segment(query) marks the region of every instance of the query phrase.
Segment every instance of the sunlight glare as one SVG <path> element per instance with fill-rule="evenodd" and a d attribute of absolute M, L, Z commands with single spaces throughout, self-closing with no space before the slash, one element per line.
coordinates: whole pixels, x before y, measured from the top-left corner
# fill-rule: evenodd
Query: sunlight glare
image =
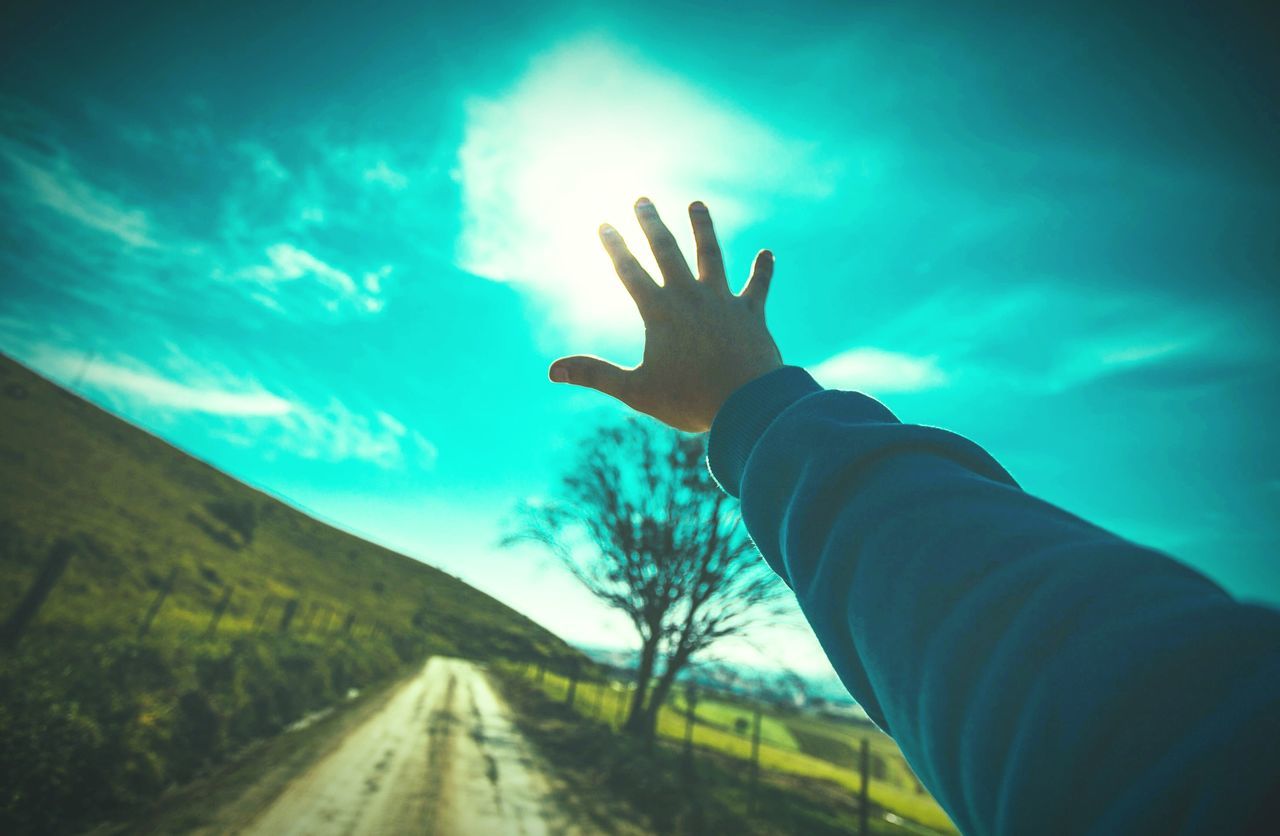
<path fill-rule="evenodd" d="M 769 129 L 669 72 L 649 66 L 609 41 L 589 38 L 569 43 L 534 60 L 525 76 L 507 94 L 495 99 L 474 98 L 467 103 L 467 124 L 456 173 L 462 189 L 463 221 L 457 251 L 458 266 L 482 277 L 526 286 L 551 309 L 555 320 L 610 343 L 638 343 L 642 332 L 634 306 L 616 278 L 595 233 L 602 221 L 614 224 L 655 279 L 661 280 L 631 208 L 636 197 L 651 197 L 689 258 L 694 254 L 686 207 L 697 198 L 711 206 L 723 244 L 728 243 L 724 231 L 740 229 L 764 211 L 755 195 L 764 190 L 789 192 L 821 186 L 806 159 L 808 147 L 779 137 Z M 750 254 L 728 254 L 729 269 L 745 270 L 748 265 L 735 263 Z"/>

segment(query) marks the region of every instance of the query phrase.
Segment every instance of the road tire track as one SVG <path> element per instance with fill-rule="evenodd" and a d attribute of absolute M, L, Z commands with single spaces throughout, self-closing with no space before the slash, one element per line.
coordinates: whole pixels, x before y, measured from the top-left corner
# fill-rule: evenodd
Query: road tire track
<path fill-rule="evenodd" d="M 348 734 L 340 744 L 297 778 L 242 832 L 259 836 L 359 836 L 395 833 L 425 833 L 437 836 L 579 834 L 597 832 L 564 806 L 527 741 L 517 730 L 505 703 L 497 696 L 480 665 L 464 660 L 433 657 L 380 711 Z"/>

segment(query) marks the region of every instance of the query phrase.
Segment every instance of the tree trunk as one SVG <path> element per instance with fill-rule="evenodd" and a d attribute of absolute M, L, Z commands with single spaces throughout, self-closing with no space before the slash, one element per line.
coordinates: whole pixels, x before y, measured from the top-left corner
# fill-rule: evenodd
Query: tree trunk
<path fill-rule="evenodd" d="M 646 735 L 651 736 L 656 732 L 656 726 L 660 710 L 669 695 L 676 678 L 687 662 L 690 654 L 678 649 L 667 661 L 664 671 L 653 688 L 651 697 L 644 715 L 641 727 Z"/>
<path fill-rule="evenodd" d="M 631 704 L 623 730 L 632 734 L 644 734 L 646 730 L 644 705 L 649 683 L 653 676 L 657 653 L 658 639 L 654 637 L 645 640 L 642 646 L 640 660 L 636 672 L 636 688 L 632 696 Z"/>

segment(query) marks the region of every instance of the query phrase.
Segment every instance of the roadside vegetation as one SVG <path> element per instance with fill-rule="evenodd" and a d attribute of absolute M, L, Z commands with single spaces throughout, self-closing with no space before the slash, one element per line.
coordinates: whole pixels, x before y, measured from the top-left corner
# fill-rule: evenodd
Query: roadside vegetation
<path fill-rule="evenodd" d="M 655 832 L 677 834 L 728 833 L 757 834 L 859 834 L 858 770 L 805 750 L 790 732 L 793 725 L 803 729 L 800 736 L 826 741 L 816 747 L 838 758 L 868 738 L 872 755 L 868 834 L 955 833 L 955 828 L 932 799 L 918 786 L 892 740 L 873 729 L 818 717 L 790 716 L 773 707 L 763 706 L 758 776 L 752 777 L 750 732 L 742 736 L 739 721 L 754 716 L 756 704 L 699 698 L 695 714 L 692 757 L 685 750 L 686 714 L 681 700 L 657 709 L 657 733 L 651 742 L 628 732 L 620 718 L 632 692 L 617 682 L 578 681 L 569 705 L 570 678 L 529 665 L 505 665 L 497 668 L 498 678 L 523 730 L 579 795 L 607 794 L 625 801 Z"/>
<path fill-rule="evenodd" d="M 187 455 L 7 360 L 0 357 L 0 703 L 0 833 L 70 833 L 107 818 L 131 815 L 167 789 L 206 772 L 246 745 L 404 671 L 432 652 L 476 658 L 576 658 L 578 654 L 532 621 L 445 573 L 323 524 Z"/>

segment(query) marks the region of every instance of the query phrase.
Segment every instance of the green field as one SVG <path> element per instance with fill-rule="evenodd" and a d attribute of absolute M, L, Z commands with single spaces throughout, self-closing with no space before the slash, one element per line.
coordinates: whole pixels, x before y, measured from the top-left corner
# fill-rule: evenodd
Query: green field
<path fill-rule="evenodd" d="M 761 768 L 802 777 L 823 779 L 837 784 L 856 794 L 861 779 L 852 759 L 865 738 L 868 742 L 872 766 L 868 793 L 872 801 L 897 815 L 938 831 L 954 833 L 955 829 L 943 811 L 918 783 L 892 739 L 871 727 L 854 726 L 815 716 L 791 715 L 767 707 L 762 712 L 760 758 Z M 735 719 L 752 717 L 752 707 L 715 699 L 698 699 L 692 740 L 695 746 L 747 760 L 751 752 L 751 736 L 735 732 Z M 582 714 L 618 729 L 630 692 L 617 683 L 581 682 L 577 684 L 573 707 Z M 682 696 L 659 710 L 658 732 L 662 737 L 683 741 L 687 723 Z M 566 678 L 547 670 L 541 676 L 540 688 L 553 700 L 565 700 L 570 685 Z M 530 668 L 522 668 L 521 675 L 537 680 Z"/>
<path fill-rule="evenodd" d="M 483 658 L 578 658 L 578 653 L 525 617 L 444 572 L 326 525 L 233 479 L 0 356 L 0 619 L 9 622 L 57 541 L 64 539 L 72 557 L 14 646 L 0 649 L 0 833 L 71 832 L 104 817 L 121 816 L 261 737 L 270 736 L 312 710 L 330 705 L 435 653 Z M 225 599 L 226 610 L 210 635 L 217 605 Z M 140 636 L 144 618 L 158 604 L 148 633 Z M 295 614 L 284 630 L 286 608 Z"/>

